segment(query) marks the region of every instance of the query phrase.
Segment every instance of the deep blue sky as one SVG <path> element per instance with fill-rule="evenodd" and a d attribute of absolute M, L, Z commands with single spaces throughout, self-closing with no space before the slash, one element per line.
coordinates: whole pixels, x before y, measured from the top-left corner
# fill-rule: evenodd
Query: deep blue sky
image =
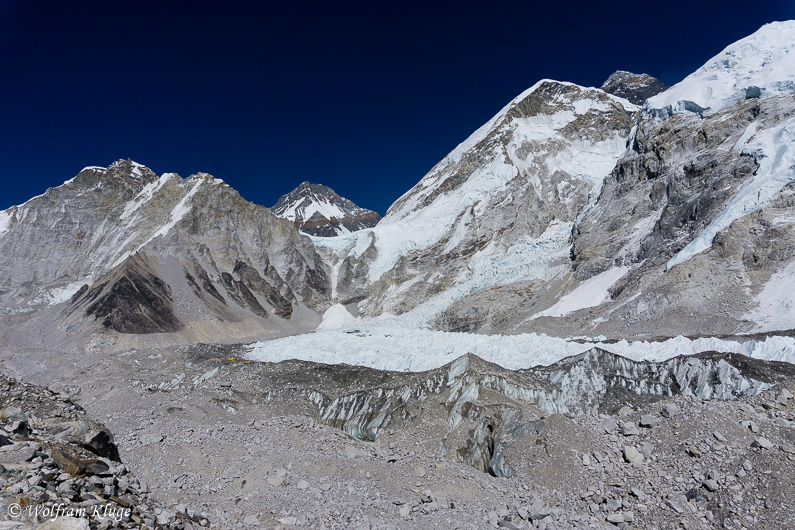
<path fill-rule="evenodd" d="M 728 45 L 770 21 L 795 18 L 793 0 L 625 2 L 464 2 L 222 2 L 70 1 L 0 0 L 0 210 L 19 203 L 72 177 L 85 165 L 107 165 L 120 158 L 132 158 L 161 174 L 170 170 L 184 177 L 201 170 L 225 180 L 250 201 L 269 206 L 303 180 L 325 184 L 362 206 L 384 213 L 389 204 L 418 181 L 437 162 L 516 95 L 543 77 L 598 87 L 616 69 L 646 72 L 672 85 Z"/>

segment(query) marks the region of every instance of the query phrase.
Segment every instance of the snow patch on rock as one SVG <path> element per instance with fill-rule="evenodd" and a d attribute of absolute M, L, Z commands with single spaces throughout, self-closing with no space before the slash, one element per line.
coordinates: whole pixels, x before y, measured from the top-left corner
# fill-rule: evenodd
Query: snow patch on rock
<path fill-rule="evenodd" d="M 153 198 L 154 194 L 169 180 L 178 176 L 173 173 L 164 173 L 159 179 L 149 183 L 130 201 L 126 205 L 124 210 L 120 216 L 120 219 L 126 219 L 136 212 L 139 208 Z"/>
<path fill-rule="evenodd" d="M 795 329 L 795 277 L 795 262 L 791 262 L 783 269 L 773 275 L 755 299 L 759 306 L 743 317 L 758 323 L 753 332 L 763 332 L 777 330 L 788 330 Z"/>
<path fill-rule="evenodd" d="M 626 267 L 616 267 L 603 272 L 585 281 L 569 293 L 562 297 L 551 307 L 534 315 L 531 320 L 544 316 L 555 317 L 562 317 L 581 309 L 597 306 L 610 299 L 609 289 L 619 280 L 625 276 L 630 269 Z"/>
<path fill-rule="evenodd" d="M 92 279 L 87 279 L 68 284 L 66 286 L 54 288 L 42 291 L 33 299 L 28 302 L 28 305 L 34 305 L 45 304 L 48 306 L 56 305 L 70 300 L 74 294 L 78 292 L 83 285 L 92 283 Z"/>
<path fill-rule="evenodd" d="M 10 213 L 6 210 L 0 212 L 0 236 L 6 233 L 10 228 L 11 221 L 11 217 Z"/>

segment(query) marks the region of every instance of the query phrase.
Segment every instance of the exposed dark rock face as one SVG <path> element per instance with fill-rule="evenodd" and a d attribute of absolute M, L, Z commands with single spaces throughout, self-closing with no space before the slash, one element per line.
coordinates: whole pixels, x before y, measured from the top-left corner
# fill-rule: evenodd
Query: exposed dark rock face
<path fill-rule="evenodd" d="M 605 181 L 598 204 L 575 229 L 571 255 L 575 279 L 584 280 L 617 265 L 632 266 L 633 271 L 614 285 L 610 292 L 614 299 L 626 299 L 642 291 L 643 295 L 621 310 L 621 320 L 641 329 L 661 334 L 674 333 L 660 328 L 661 320 L 684 334 L 727 333 L 751 329 L 742 306 L 752 303 L 750 286 L 761 284 L 795 257 L 795 237 L 791 229 L 777 220 L 786 218 L 792 207 L 793 185 L 784 186 L 778 197 L 757 212 L 740 218 L 716 234 L 706 250 L 679 264 L 671 259 L 709 227 L 759 170 L 760 160 L 745 150 L 733 146 L 749 128 L 773 129 L 795 116 L 795 103 L 791 97 L 773 97 L 762 100 L 746 100 L 707 117 L 685 112 L 674 115 L 662 121 L 646 117 L 639 123 L 631 154 L 623 158 Z"/>
<path fill-rule="evenodd" d="M 103 282 L 96 285 L 87 291 L 83 296 L 73 300 L 72 305 L 90 304 L 85 310 L 86 314 L 100 320 L 105 328 L 111 328 L 121 333 L 158 333 L 178 331 L 183 325 L 173 312 L 173 303 L 169 286 L 153 273 L 147 265 L 143 257 L 135 256 L 121 266 Z"/>
<path fill-rule="evenodd" d="M 615 71 L 605 82 L 600 88 L 606 92 L 624 98 L 637 105 L 642 105 L 647 99 L 668 89 L 668 86 L 657 79 L 647 74 L 635 74 L 624 71 Z"/>
<path fill-rule="evenodd" d="M 268 314 L 244 282 L 235 280 L 230 273 L 223 272 L 222 275 L 222 280 L 227 292 L 241 307 L 245 307 L 261 317 L 267 318 Z"/>
<path fill-rule="evenodd" d="M 380 221 L 380 217 L 376 212 L 358 207 L 351 201 L 340 196 L 330 188 L 320 185 L 303 182 L 294 190 L 280 198 L 272 209 L 273 213 L 278 216 L 294 222 L 295 226 L 302 232 L 316 236 L 330 237 L 373 227 Z"/>
<path fill-rule="evenodd" d="M 644 120 L 639 126 L 633 146 L 634 156 L 623 158 L 607 178 L 597 207 L 577 228 L 572 252 L 577 277 L 586 279 L 591 273 L 583 273 L 585 263 L 580 260 L 581 250 L 592 241 L 609 239 L 604 235 L 611 234 L 624 236 L 610 238 L 612 248 L 600 249 L 607 260 L 623 259 L 620 249 L 636 225 L 621 212 L 630 212 L 637 221 L 647 214 L 661 213 L 659 219 L 654 225 L 648 238 L 642 242 L 631 261 L 640 261 L 653 257 L 667 260 L 706 227 L 736 191 L 757 168 L 755 159 L 737 150 L 721 150 L 715 149 L 730 137 L 740 133 L 764 111 L 764 121 L 778 120 L 779 105 L 764 110 L 755 102 L 749 102 L 741 108 L 732 108 L 704 120 L 689 113 L 678 114 L 664 121 Z M 620 201 L 622 210 L 615 209 Z M 597 222 L 602 230 L 594 229 Z M 610 216 L 606 223 L 604 213 Z"/>
<path fill-rule="evenodd" d="M 293 310 L 291 302 L 280 293 L 278 289 L 271 285 L 252 267 L 242 262 L 238 262 L 235 266 L 233 273 L 240 275 L 241 280 L 250 288 L 262 295 L 274 307 L 276 315 L 282 318 L 290 318 Z"/>

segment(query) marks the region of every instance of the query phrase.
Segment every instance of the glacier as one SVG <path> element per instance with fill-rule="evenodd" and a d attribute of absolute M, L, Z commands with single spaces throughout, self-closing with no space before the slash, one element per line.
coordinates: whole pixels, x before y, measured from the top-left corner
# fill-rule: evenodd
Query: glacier
<path fill-rule="evenodd" d="M 635 361 L 664 361 L 680 355 L 690 355 L 710 351 L 742 354 L 757 359 L 795 363 L 795 337 L 772 336 L 762 340 L 728 340 L 711 337 L 692 339 L 681 336 L 658 342 L 634 341 L 608 342 L 566 339 L 533 333 L 510 335 L 491 335 L 445 332 L 415 327 L 410 319 L 403 319 L 399 316 L 382 318 L 367 322 L 358 321 L 344 327 L 254 343 L 247 346 L 246 359 L 261 362 L 277 362 L 291 359 L 331 364 L 348 364 L 384 370 L 420 372 L 440 367 L 470 352 L 505 369 L 515 370 L 548 365 L 597 347 Z"/>

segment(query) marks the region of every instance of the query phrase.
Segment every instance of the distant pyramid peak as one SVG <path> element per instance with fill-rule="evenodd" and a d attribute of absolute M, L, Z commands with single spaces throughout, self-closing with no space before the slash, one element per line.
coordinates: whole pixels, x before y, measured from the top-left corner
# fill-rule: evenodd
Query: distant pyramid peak
<path fill-rule="evenodd" d="M 351 201 L 340 196 L 332 189 L 326 186 L 303 181 L 292 191 L 282 196 L 272 208 L 274 214 L 295 223 L 299 230 L 312 235 L 321 236 L 330 236 L 341 235 L 373 226 L 381 219 L 376 212 L 359 207 Z"/>

